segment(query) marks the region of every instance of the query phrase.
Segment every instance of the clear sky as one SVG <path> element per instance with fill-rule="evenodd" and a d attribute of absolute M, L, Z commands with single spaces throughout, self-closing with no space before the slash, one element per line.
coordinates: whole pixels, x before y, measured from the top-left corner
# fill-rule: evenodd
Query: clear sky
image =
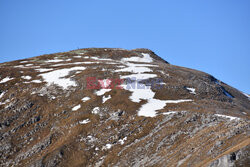
<path fill-rule="evenodd" d="M 250 0 L 126 0 L 122 1 L 116 0 L 0 0 L 0 62 L 3 62 L 46 54 L 71 50 L 79 48 L 98 47 L 110 47 L 130 49 L 139 48 L 148 48 L 172 64 L 197 69 L 211 74 L 217 78 L 238 89 L 250 94 Z"/>

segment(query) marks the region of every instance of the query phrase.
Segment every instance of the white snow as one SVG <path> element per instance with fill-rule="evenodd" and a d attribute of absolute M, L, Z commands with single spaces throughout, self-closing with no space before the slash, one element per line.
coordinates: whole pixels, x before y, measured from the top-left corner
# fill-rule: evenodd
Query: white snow
<path fill-rule="evenodd" d="M 105 144 L 107 145 L 103 146 L 102 150 L 106 150 L 111 148 L 112 146 L 112 144 Z"/>
<path fill-rule="evenodd" d="M 84 103 L 85 102 L 91 99 L 89 98 L 91 97 L 85 97 L 81 99 Z"/>
<path fill-rule="evenodd" d="M 82 58 L 82 56 L 72 56 L 75 58 Z"/>
<path fill-rule="evenodd" d="M 19 63 L 28 63 L 28 61 L 22 61 Z"/>
<path fill-rule="evenodd" d="M 100 112 L 100 108 L 99 107 L 95 107 L 92 111 L 92 114 L 98 114 Z"/>
<path fill-rule="evenodd" d="M 129 87 L 125 85 L 121 85 L 124 89 L 128 90 L 133 93 L 132 94 L 129 98 L 131 99 L 131 101 L 139 103 L 142 100 L 147 100 L 147 103 L 142 105 L 138 112 L 138 116 L 153 117 L 155 117 L 157 113 L 157 110 L 161 110 L 162 109 L 169 103 L 176 103 L 189 102 L 194 100 L 189 99 L 171 100 L 164 100 L 154 99 L 155 93 L 150 89 L 134 89 Z M 141 76 L 138 77 L 141 78 Z M 138 75 L 137 73 L 136 75 Z"/>
<path fill-rule="evenodd" d="M 52 68 L 44 69 L 46 68 L 40 68 L 38 69 L 34 69 L 37 71 L 41 72 L 45 72 L 53 70 Z"/>
<path fill-rule="evenodd" d="M 97 96 L 101 96 L 105 94 L 105 93 L 110 91 L 113 89 L 108 89 L 109 85 L 113 82 L 112 81 L 108 79 L 103 79 L 105 80 L 98 80 L 99 83 L 103 89 L 101 89 L 95 92 L 95 93 Z"/>
<path fill-rule="evenodd" d="M 76 111 L 81 108 L 81 105 L 80 104 L 72 108 L 72 111 Z"/>
<path fill-rule="evenodd" d="M 150 64 L 140 64 L 127 62 L 123 62 L 124 65 L 136 67 L 158 67 L 158 65 Z M 117 67 L 119 67 L 118 65 Z"/>
<path fill-rule="evenodd" d="M 54 60 L 50 60 L 44 61 L 47 63 L 55 63 L 64 61 L 66 60 L 58 59 L 52 59 Z"/>
<path fill-rule="evenodd" d="M 48 83 L 48 85 L 55 84 L 63 88 L 64 89 L 66 89 L 71 86 L 76 86 L 76 85 L 75 81 L 73 81 L 69 78 L 63 78 L 66 77 L 72 71 L 81 71 L 87 69 L 84 67 L 71 67 L 73 68 L 69 68 L 61 69 L 57 70 L 46 73 L 40 74 L 40 76 L 42 76 L 44 80 L 44 81 Z"/>
<path fill-rule="evenodd" d="M 154 97 L 155 93 L 156 92 L 154 92 L 150 89 L 130 89 L 128 90 L 132 92 L 132 94 L 129 98 L 131 99 L 131 101 L 139 103 L 141 100 L 145 100 L 152 99 Z"/>
<path fill-rule="evenodd" d="M 197 89 L 194 88 L 185 88 L 190 91 L 191 94 L 196 94 L 195 90 Z"/>
<path fill-rule="evenodd" d="M 137 73 L 152 72 L 152 70 L 146 67 L 142 67 L 130 66 L 131 67 L 127 67 L 122 69 L 115 70 L 115 72 L 128 72 Z"/>
<path fill-rule="evenodd" d="M 27 67 L 32 66 L 34 65 L 32 64 L 26 64 L 25 66 Z"/>
<path fill-rule="evenodd" d="M 236 117 L 230 116 L 219 114 L 215 114 L 216 116 L 221 117 L 228 119 L 230 119 L 230 121 L 235 120 L 240 120 L 240 118 Z"/>
<path fill-rule="evenodd" d="M 247 97 L 250 101 L 250 95 L 249 95 L 245 93 L 242 93 Z"/>
<path fill-rule="evenodd" d="M 115 61 L 112 59 L 102 58 L 94 57 L 90 57 L 91 59 L 103 61 Z"/>
<path fill-rule="evenodd" d="M 24 65 L 16 65 L 18 66 L 13 66 L 16 68 L 25 68 Z"/>
<path fill-rule="evenodd" d="M 0 81 L 0 85 L 2 83 L 5 83 L 9 81 L 15 79 L 13 78 L 7 77 L 3 79 Z"/>
<path fill-rule="evenodd" d="M 174 111 L 171 111 L 163 113 L 163 115 L 165 115 L 176 114 L 178 112 Z"/>
<path fill-rule="evenodd" d="M 42 83 L 42 81 L 40 80 L 33 80 L 29 82 L 38 83 Z"/>
<path fill-rule="evenodd" d="M 104 103 L 108 100 L 111 99 L 111 95 L 110 95 L 106 97 L 104 96 L 103 95 L 102 102 L 103 103 Z"/>
<path fill-rule="evenodd" d="M 120 76 L 121 79 L 132 78 L 136 78 L 138 80 L 144 80 L 157 77 L 157 75 L 155 74 L 132 74 L 128 75 Z"/>
<path fill-rule="evenodd" d="M 56 67 L 70 65 L 75 65 L 88 64 L 98 64 L 98 62 L 75 62 L 71 63 L 67 63 L 55 64 L 54 64 L 50 66 Z"/>
<path fill-rule="evenodd" d="M 96 92 L 94 93 L 98 96 L 102 96 L 103 95 L 107 92 L 111 91 L 113 89 L 101 89 Z"/>
<path fill-rule="evenodd" d="M 99 62 L 81 62 L 84 64 L 99 64 Z"/>
<path fill-rule="evenodd" d="M 122 146 L 124 144 L 127 139 L 127 137 L 123 137 L 125 138 L 119 140 L 119 142 Z"/>
<path fill-rule="evenodd" d="M 174 103 L 176 104 L 176 103 L 189 102 L 194 101 L 190 99 L 182 99 L 180 100 L 166 100 L 165 99 L 166 103 L 171 103 L 169 104 Z"/>
<path fill-rule="evenodd" d="M 156 115 L 156 111 L 159 110 L 163 109 L 166 105 L 166 104 L 171 103 L 177 103 L 186 102 L 193 101 L 189 99 L 183 100 L 162 100 L 154 99 L 150 99 L 149 98 L 148 103 L 147 103 L 143 105 L 142 106 L 139 110 L 138 112 L 138 116 L 153 117 L 157 116 Z"/>
<path fill-rule="evenodd" d="M 140 90 L 137 85 L 137 87 L 132 87 L 136 85 L 133 83 L 126 85 L 121 85 L 124 89 L 129 91 L 132 92 L 131 96 L 129 97 L 133 103 L 134 102 L 138 103 L 142 100 L 146 100 L 148 102 L 144 104 L 143 104 L 139 110 L 138 109 L 138 114 L 139 116 L 152 117 L 156 116 L 157 112 L 157 111 L 162 109 L 169 103 L 177 103 L 193 101 L 189 99 L 181 100 L 164 100 L 154 99 L 155 93 L 151 89 L 150 85 L 148 86 L 142 84 L 142 86 Z M 129 72 L 133 74 L 119 76 L 122 80 L 123 79 L 129 78 L 131 80 L 135 80 L 134 82 L 138 84 L 138 81 L 145 80 L 152 78 L 156 78 L 158 76 L 155 74 L 148 73 L 153 71 L 148 67 L 152 66 L 156 66 L 157 65 L 147 64 L 136 64 L 139 62 L 140 63 L 149 63 L 153 62 L 153 60 L 150 56 L 150 55 L 146 53 L 142 53 L 142 57 L 137 56 L 139 57 L 122 58 L 121 61 L 127 67 L 115 70 L 115 72 Z M 128 63 L 130 62 L 137 62 L 137 63 Z"/>
<path fill-rule="evenodd" d="M 86 124 L 90 122 L 92 122 L 88 119 L 84 119 L 86 120 L 79 121 L 79 124 Z"/>
<path fill-rule="evenodd" d="M 146 53 L 142 53 L 143 58 L 141 57 L 137 57 L 123 58 L 120 60 L 124 61 L 139 62 L 149 63 L 153 62 L 153 60 L 150 55 Z"/>
<path fill-rule="evenodd" d="M 29 80 L 33 78 L 30 76 L 22 76 L 20 77 L 26 80 Z"/>
<path fill-rule="evenodd" d="M 107 89 L 110 85 L 112 82 L 110 79 L 105 79 L 101 80 L 98 80 L 99 83 L 103 89 Z"/>
<path fill-rule="evenodd" d="M 2 92 L 0 95 L 0 99 L 4 96 L 5 92 Z"/>

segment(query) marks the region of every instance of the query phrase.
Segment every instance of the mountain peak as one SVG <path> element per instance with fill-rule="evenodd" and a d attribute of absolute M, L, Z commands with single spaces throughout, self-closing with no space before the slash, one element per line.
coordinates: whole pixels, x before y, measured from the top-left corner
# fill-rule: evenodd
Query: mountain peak
<path fill-rule="evenodd" d="M 250 141 L 247 133 L 249 122 L 250 103 L 248 97 L 236 89 L 224 83 L 210 75 L 196 70 L 171 65 L 149 49 L 141 49 L 127 50 L 115 48 L 87 48 L 51 54 L 0 64 L 0 166 L 127 166 L 176 166 L 215 166 L 220 162 L 235 164 L 246 164 Z"/>

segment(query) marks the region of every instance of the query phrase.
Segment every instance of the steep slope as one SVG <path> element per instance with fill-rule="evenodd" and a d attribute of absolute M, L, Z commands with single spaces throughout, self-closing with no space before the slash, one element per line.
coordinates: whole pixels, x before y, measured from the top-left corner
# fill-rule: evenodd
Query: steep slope
<path fill-rule="evenodd" d="M 151 51 L 146 49 L 127 50 L 102 48 L 91 48 L 47 55 L 0 64 L 0 166 L 210 166 L 231 165 L 247 166 L 249 162 L 249 123 L 250 105 L 249 97 L 237 90 L 218 80 L 212 76 L 202 72 L 172 65 L 159 57 Z"/>

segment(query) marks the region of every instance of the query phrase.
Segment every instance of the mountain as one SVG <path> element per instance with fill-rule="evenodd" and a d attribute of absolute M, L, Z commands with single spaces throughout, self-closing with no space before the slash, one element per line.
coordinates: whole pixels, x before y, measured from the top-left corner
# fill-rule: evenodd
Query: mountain
<path fill-rule="evenodd" d="M 8 62 L 0 64 L 0 166 L 27 166 L 38 167 L 67 166 L 176 166 L 208 166 L 212 167 L 219 166 L 249 166 L 250 161 L 249 157 L 249 125 L 250 104 L 249 97 L 236 89 L 206 73 L 191 69 L 173 65 L 164 60 L 148 49 L 140 49 L 130 50 L 103 48 L 88 48 L 59 53 L 44 55 L 27 59 Z"/>

